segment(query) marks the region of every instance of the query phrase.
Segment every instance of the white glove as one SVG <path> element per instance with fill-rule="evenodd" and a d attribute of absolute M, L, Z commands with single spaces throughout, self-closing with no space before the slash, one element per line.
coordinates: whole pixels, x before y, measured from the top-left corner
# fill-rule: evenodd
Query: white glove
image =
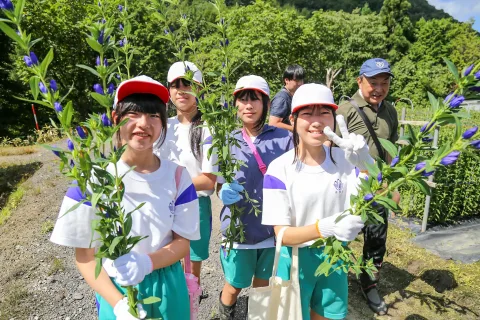
<path fill-rule="evenodd" d="M 146 318 L 147 314 L 147 313 L 143 308 L 141 304 L 137 304 L 138 311 L 139 315 L 139 318 L 135 317 L 129 313 L 128 299 L 129 298 L 125 297 L 124 298 L 118 301 L 113 310 L 117 320 L 131 320 L 142 319 Z"/>
<path fill-rule="evenodd" d="M 373 164 L 374 162 L 373 158 L 370 156 L 369 151 L 368 145 L 365 140 L 363 136 L 348 132 L 347 126 L 342 115 L 337 115 L 336 118 L 342 138 L 335 134 L 328 126 L 324 128 L 324 132 L 327 136 L 333 142 L 344 151 L 346 160 L 361 170 L 366 170 L 364 163 L 368 163 Z"/>
<path fill-rule="evenodd" d="M 138 253 L 134 252 L 130 252 L 114 260 L 112 266 L 116 270 L 115 275 L 115 279 L 118 284 L 122 286 L 129 286 L 136 285 L 143 281 L 146 275 L 150 274 L 153 270 L 153 264 L 150 257 L 146 254 Z"/>
<path fill-rule="evenodd" d="M 360 216 L 356 216 L 352 215 L 348 212 L 345 213 L 341 212 L 335 214 L 332 216 L 321 219 L 317 221 L 317 228 L 320 232 L 322 237 L 325 238 L 332 236 L 336 238 L 341 241 L 353 241 L 359 233 L 364 226 L 364 222 L 362 220 Z M 337 223 L 335 221 L 340 215 L 342 216 Z"/>

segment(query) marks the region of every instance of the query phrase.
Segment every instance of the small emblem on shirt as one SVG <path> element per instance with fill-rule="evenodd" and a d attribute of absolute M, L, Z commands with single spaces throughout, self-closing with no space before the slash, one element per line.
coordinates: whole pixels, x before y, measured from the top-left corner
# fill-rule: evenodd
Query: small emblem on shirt
<path fill-rule="evenodd" d="M 336 193 L 342 193 L 344 189 L 345 186 L 340 179 L 337 179 L 334 183 L 334 188 L 335 186 Z"/>
<path fill-rule="evenodd" d="M 172 200 L 169 205 L 169 207 L 171 214 L 174 214 L 175 206 L 174 201 Z"/>

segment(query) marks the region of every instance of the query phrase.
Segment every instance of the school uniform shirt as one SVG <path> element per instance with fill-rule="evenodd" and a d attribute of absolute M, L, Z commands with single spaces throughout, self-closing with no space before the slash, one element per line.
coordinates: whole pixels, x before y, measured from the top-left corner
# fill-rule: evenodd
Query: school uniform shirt
<path fill-rule="evenodd" d="M 240 129 L 232 134 L 238 143 L 238 146 L 234 145 L 229 146 L 233 158 L 244 162 L 246 166 L 241 166 L 240 170 L 236 173 L 234 178 L 244 187 L 250 198 L 254 199 L 258 201 L 257 206 L 261 213 L 257 217 L 252 209 L 252 204 L 243 198 L 235 204 L 239 208 L 244 208 L 244 214 L 239 218 L 245 226 L 245 242 L 241 243 L 234 243 L 233 248 L 240 249 L 256 249 L 274 247 L 274 234 L 273 227 L 260 224 L 262 220 L 263 194 L 263 175 L 255 158 L 252 151 L 243 137 Z M 265 125 L 260 134 L 256 137 L 251 139 L 264 164 L 268 167 L 273 160 L 282 155 L 293 148 L 293 142 L 291 133 L 287 130 L 268 125 Z M 229 206 L 224 206 L 221 211 L 220 215 L 222 235 L 225 235 L 225 231 L 230 223 L 230 210 Z M 225 183 L 224 178 L 220 177 L 216 180 L 220 183 Z"/>
<path fill-rule="evenodd" d="M 177 164 L 185 167 L 192 178 L 196 177 L 204 173 L 212 173 L 218 171 L 217 158 L 216 154 L 212 152 L 211 157 L 208 159 L 208 151 L 212 145 L 212 138 L 209 129 L 206 127 L 202 127 L 202 135 L 201 158 L 197 160 L 192 151 L 190 144 L 190 133 L 191 124 L 186 125 L 179 122 L 178 117 L 172 117 L 168 119 L 166 139 L 161 146 L 154 146 L 154 153 L 162 159 L 167 159 L 172 161 Z M 198 191 L 197 194 L 199 197 L 210 196 L 214 190 L 206 190 Z"/>
<path fill-rule="evenodd" d="M 331 149 L 336 165 L 331 161 L 328 147 L 323 146 L 326 152 L 325 162 L 318 166 L 309 166 L 298 160 L 294 163 L 294 149 L 271 162 L 264 179 L 263 194 L 263 209 L 262 224 L 274 226 L 279 225 L 302 227 L 313 224 L 317 221 L 343 211 L 350 207 L 350 195 L 357 193 L 357 172 L 354 166 L 346 160 L 343 150 L 335 147 Z M 311 245 L 315 241 L 309 241 L 299 246 L 303 247 Z"/>
<path fill-rule="evenodd" d="M 177 165 L 167 160 L 162 160 L 160 168 L 154 172 L 145 174 L 134 171 L 128 172 L 123 179 L 125 190 L 122 203 L 125 213 L 132 212 L 140 203 L 145 203 L 142 207 L 132 213 L 132 228 L 129 236 L 149 236 L 135 245 L 132 251 L 146 254 L 157 251 L 172 241 L 174 232 L 183 237 L 190 240 L 196 240 L 200 239 L 199 224 L 199 213 L 198 199 L 190 177 L 187 172 L 183 169 L 178 189 L 176 188 L 175 175 Z M 57 221 L 51 236 L 50 240 L 56 244 L 78 248 L 98 248 L 100 245 L 99 241 L 90 242 L 98 238 L 98 234 L 94 234 L 92 227 L 92 221 L 98 219 L 95 208 L 92 207 L 90 202 L 85 202 L 73 211 L 65 213 L 71 208 L 85 198 L 79 187 L 70 187 L 67 192 L 62 203 Z M 120 176 L 126 173 L 130 168 L 126 163 L 120 160 L 116 165 Z M 109 272 L 112 261 L 105 258 L 103 266 Z M 111 163 L 107 168 L 108 172 L 114 174 L 114 167 Z"/>

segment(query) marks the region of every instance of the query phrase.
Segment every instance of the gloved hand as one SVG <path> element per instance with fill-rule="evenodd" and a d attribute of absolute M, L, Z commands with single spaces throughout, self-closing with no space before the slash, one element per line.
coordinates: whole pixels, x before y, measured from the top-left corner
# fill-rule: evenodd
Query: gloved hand
<path fill-rule="evenodd" d="M 124 298 L 118 301 L 113 310 L 117 320 L 131 320 L 142 319 L 146 318 L 147 314 L 147 313 L 143 308 L 141 304 L 137 304 L 139 315 L 138 319 L 129 313 L 128 299 L 129 298 L 125 297 Z"/>
<path fill-rule="evenodd" d="M 232 183 L 224 183 L 221 188 L 219 192 L 219 197 L 222 201 L 224 205 L 230 205 L 235 203 L 242 199 L 242 197 L 240 194 L 244 189 L 244 187 L 239 184 L 235 179 Z"/>
<path fill-rule="evenodd" d="M 120 285 L 123 286 L 137 285 L 138 283 L 142 282 L 146 275 L 150 274 L 153 270 L 153 264 L 150 257 L 146 254 L 138 253 L 134 252 L 130 252 L 114 260 L 112 266 L 116 270 L 115 277 L 116 282 Z"/>
<path fill-rule="evenodd" d="M 359 233 L 364 226 L 364 222 L 362 220 L 360 216 L 356 216 L 352 215 L 348 212 L 344 213 L 340 211 L 332 216 L 321 219 L 317 221 L 317 230 L 319 230 L 323 238 L 334 236 L 341 241 L 353 241 Z M 342 216 L 338 222 L 335 222 L 339 216 Z"/>
<path fill-rule="evenodd" d="M 348 132 L 347 126 L 342 115 L 337 115 L 336 118 L 342 137 L 342 139 L 332 131 L 330 127 L 325 127 L 324 130 L 325 135 L 339 147 L 344 151 L 346 160 L 361 170 L 365 170 L 367 169 L 364 163 L 374 163 L 373 159 L 370 155 L 368 145 L 365 140 L 363 136 Z"/>

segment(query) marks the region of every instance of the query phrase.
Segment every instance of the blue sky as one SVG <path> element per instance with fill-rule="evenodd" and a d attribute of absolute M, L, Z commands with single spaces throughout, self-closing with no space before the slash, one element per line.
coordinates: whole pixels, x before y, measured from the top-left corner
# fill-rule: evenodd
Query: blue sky
<path fill-rule="evenodd" d="M 467 21 L 472 18 L 476 19 L 473 27 L 475 30 L 480 31 L 480 0 L 427 0 L 429 3 L 439 9 L 442 9 L 456 19 L 463 22 Z"/>

